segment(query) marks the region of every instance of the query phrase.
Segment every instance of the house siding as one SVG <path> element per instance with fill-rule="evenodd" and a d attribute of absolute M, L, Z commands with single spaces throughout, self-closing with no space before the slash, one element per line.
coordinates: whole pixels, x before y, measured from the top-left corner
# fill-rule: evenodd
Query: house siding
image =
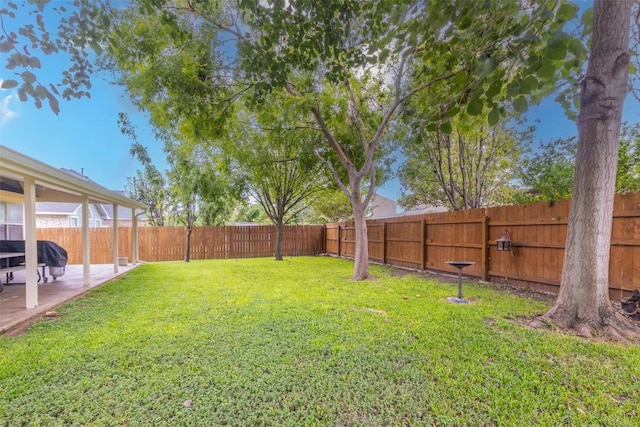
<path fill-rule="evenodd" d="M 38 214 L 36 216 L 36 228 L 51 228 L 70 227 L 69 219 L 69 215 Z"/>

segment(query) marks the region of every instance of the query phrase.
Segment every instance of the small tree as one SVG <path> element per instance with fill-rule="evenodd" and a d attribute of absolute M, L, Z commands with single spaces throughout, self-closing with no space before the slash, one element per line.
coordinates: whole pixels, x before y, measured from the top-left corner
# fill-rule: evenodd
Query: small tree
<path fill-rule="evenodd" d="M 168 214 L 170 218 L 184 226 L 187 231 L 185 257 L 185 262 L 189 262 L 191 257 L 191 239 L 194 228 L 197 224 L 198 216 L 203 204 L 225 205 L 229 203 L 230 193 L 225 181 L 219 175 L 214 163 L 215 156 L 211 153 L 200 149 L 188 150 L 185 144 L 178 148 L 174 148 L 168 158 L 170 162 L 171 168 L 168 173 L 169 183 L 169 191 Z M 220 209 L 221 214 L 228 214 L 231 210 L 225 209 Z M 226 218 L 220 218 L 219 222 L 223 222 Z"/>
<path fill-rule="evenodd" d="M 330 188 L 320 191 L 315 199 L 311 204 L 314 216 L 318 219 L 319 222 L 338 222 L 352 220 L 352 209 L 348 199 L 342 191 Z"/>
<path fill-rule="evenodd" d="M 630 126 L 625 123 L 622 127 L 618 157 L 618 163 L 616 181 L 616 192 L 621 193 L 640 191 L 640 122 Z"/>
<path fill-rule="evenodd" d="M 577 146 L 577 139 L 572 137 L 564 140 L 557 140 L 541 145 L 540 149 L 530 153 L 523 158 L 519 166 L 517 175 L 523 189 L 514 195 L 514 203 L 526 203 L 538 201 L 546 201 L 550 203 L 558 200 L 571 198 L 574 181 Z M 624 123 L 621 130 L 618 154 L 618 161 L 616 177 L 616 193 L 622 193 L 640 191 L 640 123 L 630 126 Z"/>
<path fill-rule="evenodd" d="M 459 119 L 458 123 L 465 122 L 466 126 L 461 125 L 447 134 L 438 129 L 430 131 L 421 126 L 419 120 L 414 120 L 412 130 L 402 144 L 407 160 L 400 166 L 398 174 L 404 190 L 399 203 L 408 208 L 420 205 L 446 206 L 454 210 L 473 209 L 496 203 L 504 202 L 504 194 L 509 193 L 514 173 L 513 164 L 516 164 L 523 145 L 522 134 L 504 126 L 486 128 L 479 120 Z"/>
<path fill-rule="evenodd" d="M 314 193 L 325 186 L 326 178 L 314 153 L 317 137 L 317 133 L 311 129 L 289 128 L 289 123 L 299 121 L 293 118 L 297 112 L 283 98 L 273 94 L 257 114 L 246 110 L 239 114 L 239 120 L 224 144 L 224 151 L 231 159 L 230 172 L 251 198 L 258 201 L 268 217 L 276 227 L 275 260 L 283 260 L 284 225 L 295 219 L 297 215 L 308 207 L 313 198 Z"/>
<path fill-rule="evenodd" d="M 572 137 L 565 139 L 558 139 L 542 145 L 537 151 L 531 152 L 521 160 L 518 170 L 517 176 L 523 189 L 514 195 L 514 202 L 519 203 L 527 203 L 537 201 L 545 201 L 549 203 L 559 200 L 570 198 L 574 180 L 576 145 L 576 138 Z"/>

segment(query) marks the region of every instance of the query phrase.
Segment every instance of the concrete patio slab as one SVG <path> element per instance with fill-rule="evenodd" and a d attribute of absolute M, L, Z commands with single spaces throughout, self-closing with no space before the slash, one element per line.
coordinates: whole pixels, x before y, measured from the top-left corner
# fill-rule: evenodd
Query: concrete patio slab
<path fill-rule="evenodd" d="M 0 295 L 0 334 L 18 325 L 55 308 L 59 305 L 126 273 L 138 265 L 118 266 L 118 274 L 114 273 L 113 264 L 90 265 L 90 286 L 83 286 L 83 265 L 66 265 L 65 274 L 54 281 L 50 275 L 47 283 L 40 282 L 38 286 L 38 307 L 31 309 L 26 309 L 25 294 L 25 271 L 14 272 L 14 278 L 9 285 L 5 285 L 3 291 Z M 0 279 L 4 285 L 6 279 L 3 275 Z"/>

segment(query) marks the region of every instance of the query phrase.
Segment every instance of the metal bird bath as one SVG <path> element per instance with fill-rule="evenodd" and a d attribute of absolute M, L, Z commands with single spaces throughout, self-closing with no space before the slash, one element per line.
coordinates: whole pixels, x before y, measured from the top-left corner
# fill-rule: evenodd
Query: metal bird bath
<path fill-rule="evenodd" d="M 446 263 L 457 268 L 458 268 L 458 293 L 457 298 L 451 297 L 447 299 L 451 302 L 461 304 L 465 304 L 469 303 L 469 300 L 464 299 L 462 293 L 462 269 L 471 265 L 475 264 L 474 262 L 464 261 L 447 261 Z"/>

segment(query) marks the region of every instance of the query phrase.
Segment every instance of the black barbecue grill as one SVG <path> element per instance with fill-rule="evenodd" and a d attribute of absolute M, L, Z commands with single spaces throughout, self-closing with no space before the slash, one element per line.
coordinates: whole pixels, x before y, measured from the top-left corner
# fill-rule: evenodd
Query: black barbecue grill
<path fill-rule="evenodd" d="M 37 258 L 38 266 L 45 266 L 49 267 L 49 272 L 53 279 L 64 275 L 66 265 L 68 258 L 66 250 L 54 242 L 42 240 L 37 240 Z M 25 253 L 25 241 L 21 240 L 0 240 L 0 252 L 4 252 L 9 253 L 13 252 L 20 253 Z M 15 257 L 10 259 L 10 264 L 6 267 L 12 267 L 17 266 L 25 262 L 25 256 Z M 43 267 L 43 278 L 45 282 L 47 281 Z"/>

